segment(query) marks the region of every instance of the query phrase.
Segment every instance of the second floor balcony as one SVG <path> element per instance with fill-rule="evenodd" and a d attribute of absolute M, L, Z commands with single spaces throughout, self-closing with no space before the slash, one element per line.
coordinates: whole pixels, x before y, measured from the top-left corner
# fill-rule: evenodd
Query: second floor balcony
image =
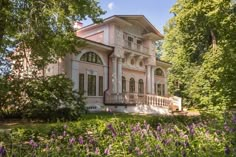
<path fill-rule="evenodd" d="M 128 49 L 140 52 L 146 54 L 148 54 L 148 48 L 143 46 L 142 44 L 138 44 L 131 41 L 125 40 L 124 41 L 124 47 Z"/>
<path fill-rule="evenodd" d="M 143 45 L 143 43 L 142 39 L 139 38 L 134 36 L 135 35 L 131 35 L 127 33 L 124 33 L 124 48 L 125 48 L 135 51 L 145 54 L 148 54 L 149 49 Z"/>

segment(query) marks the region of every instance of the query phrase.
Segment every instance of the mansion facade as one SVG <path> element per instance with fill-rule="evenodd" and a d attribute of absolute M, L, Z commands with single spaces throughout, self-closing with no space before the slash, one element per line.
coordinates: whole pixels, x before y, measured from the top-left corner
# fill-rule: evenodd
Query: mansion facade
<path fill-rule="evenodd" d="M 181 109 L 181 100 L 176 97 L 171 97 L 168 93 L 167 79 L 168 75 L 167 70 L 172 64 L 156 59 L 156 54 L 155 41 L 163 39 L 163 35 L 142 15 L 116 15 L 108 18 L 104 19 L 103 23 L 93 24 L 83 27 L 82 28 L 81 23 L 77 23 L 78 28 L 76 34 L 79 40 L 83 40 L 86 42 L 86 46 L 78 49 L 79 54 L 66 56 L 59 64 L 49 65 L 46 71 L 46 75 L 52 75 L 60 73 L 64 73 L 73 80 L 75 90 L 83 92 L 86 99 L 86 106 L 91 111 L 98 111 L 106 109 L 119 112 L 163 113 L 168 113 L 170 106 L 177 106 L 177 108 Z"/>

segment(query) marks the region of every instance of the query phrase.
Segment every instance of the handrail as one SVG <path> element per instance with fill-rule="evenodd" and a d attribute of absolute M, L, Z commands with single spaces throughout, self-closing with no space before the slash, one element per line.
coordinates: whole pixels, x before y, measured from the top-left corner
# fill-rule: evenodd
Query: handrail
<path fill-rule="evenodd" d="M 116 104 L 133 105 L 131 104 L 145 105 L 143 104 L 148 105 L 157 106 L 168 107 L 170 106 L 172 102 L 170 98 L 160 96 L 151 94 L 147 94 L 133 93 L 117 93 L 119 94 L 110 93 L 106 92 L 108 93 L 105 93 L 105 103 L 108 104 Z"/>
<path fill-rule="evenodd" d="M 142 45 L 143 44 L 138 44 L 127 40 L 123 40 L 126 41 L 124 43 L 124 47 L 129 49 L 133 50 L 146 54 L 148 53 L 148 48 Z"/>

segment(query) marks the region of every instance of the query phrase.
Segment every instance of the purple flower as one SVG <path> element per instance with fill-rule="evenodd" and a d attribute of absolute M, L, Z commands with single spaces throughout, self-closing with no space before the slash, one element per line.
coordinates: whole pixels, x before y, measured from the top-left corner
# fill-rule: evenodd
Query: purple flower
<path fill-rule="evenodd" d="M 110 153 L 111 145 L 109 145 L 108 148 L 105 149 L 104 152 L 105 155 L 109 155 Z"/>
<path fill-rule="evenodd" d="M 112 125 L 113 124 L 109 124 L 107 127 L 109 128 L 112 133 L 113 137 L 117 136 L 117 135 Z"/>
<path fill-rule="evenodd" d="M 67 129 L 67 125 L 66 124 L 63 126 L 65 131 Z"/>
<path fill-rule="evenodd" d="M 192 135 L 193 136 L 195 132 L 194 127 L 195 126 L 191 125 L 189 127 L 189 131 L 190 135 Z"/>
<path fill-rule="evenodd" d="M 65 130 L 64 129 L 63 133 L 64 138 L 67 134 Z"/>
<path fill-rule="evenodd" d="M 227 132 L 230 131 L 230 128 L 225 122 L 224 127 L 224 128 Z"/>
<path fill-rule="evenodd" d="M 236 124 L 236 114 L 234 114 L 232 118 L 233 125 L 234 124 Z"/>
<path fill-rule="evenodd" d="M 81 143 L 81 146 L 84 142 L 83 141 L 83 137 L 81 136 L 79 136 L 78 140 L 80 145 Z"/>
<path fill-rule="evenodd" d="M 38 145 L 32 138 L 29 142 L 30 145 L 34 148 L 38 147 Z"/>
<path fill-rule="evenodd" d="M 4 146 L 1 146 L 0 149 L 0 155 L 1 157 L 5 157 L 6 155 L 6 151 Z"/>
<path fill-rule="evenodd" d="M 100 153 L 100 149 L 97 147 L 96 146 L 95 153 L 97 155 L 101 154 Z"/>
<path fill-rule="evenodd" d="M 225 154 L 228 155 L 230 154 L 230 149 L 228 145 L 226 145 L 225 148 Z"/>
<path fill-rule="evenodd" d="M 161 126 L 160 122 L 157 126 L 157 131 L 159 131 L 159 133 L 162 129 L 161 130 Z"/>
<path fill-rule="evenodd" d="M 186 139 L 183 145 L 185 146 L 183 147 L 189 147 L 190 145 L 188 141 Z"/>
<path fill-rule="evenodd" d="M 75 138 L 73 137 L 69 139 L 69 144 L 71 145 L 75 143 Z"/>

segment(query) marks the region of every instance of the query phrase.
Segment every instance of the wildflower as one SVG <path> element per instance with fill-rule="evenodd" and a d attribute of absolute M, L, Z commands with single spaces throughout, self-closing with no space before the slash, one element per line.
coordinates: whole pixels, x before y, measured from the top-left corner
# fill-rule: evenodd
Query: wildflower
<path fill-rule="evenodd" d="M 6 151 L 4 146 L 1 146 L 0 149 L 0 155 L 1 157 L 5 157 L 6 155 Z"/>
<path fill-rule="evenodd" d="M 189 147 L 190 146 L 188 141 L 186 140 L 185 139 L 184 146 L 185 147 Z"/>
<path fill-rule="evenodd" d="M 107 127 L 111 130 L 113 137 L 117 136 L 117 135 L 114 128 L 113 128 L 112 124 L 109 124 Z"/>
<path fill-rule="evenodd" d="M 67 134 L 65 130 L 63 132 L 63 136 L 64 138 Z"/>
<path fill-rule="evenodd" d="M 66 124 L 63 126 L 64 130 L 66 130 L 67 129 L 67 125 Z"/>
<path fill-rule="evenodd" d="M 236 124 L 236 114 L 234 114 L 232 118 L 233 125 L 234 124 Z"/>
<path fill-rule="evenodd" d="M 228 155 L 230 154 L 230 149 L 228 145 L 226 145 L 225 148 L 225 154 Z"/>
<path fill-rule="evenodd" d="M 90 144 L 94 145 L 95 143 L 95 139 L 94 141 L 93 137 L 90 136 L 89 141 Z"/>
<path fill-rule="evenodd" d="M 157 126 L 157 131 L 159 131 L 159 133 L 162 129 L 161 130 L 161 126 L 160 122 Z"/>
<path fill-rule="evenodd" d="M 38 146 L 38 145 L 32 138 L 29 143 L 32 147 L 33 148 L 39 147 Z"/>
<path fill-rule="evenodd" d="M 83 137 L 81 136 L 79 136 L 78 140 L 80 145 L 81 143 L 81 146 L 84 142 L 83 141 Z"/>
<path fill-rule="evenodd" d="M 109 155 L 110 153 L 111 145 L 109 145 L 108 148 L 105 149 L 104 152 L 105 155 Z"/>
<path fill-rule="evenodd" d="M 96 146 L 95 153 L 97 155 L 101 154 L 100 153 L 100 149 L 97 147 Z"/>
<path fill-rule="evenodd" d="M 192 135 L 193 136 L 195 132 L 193 125 L 190 125 L 189 127 L 189 131 L 190 135 Z"/>
<path fill-rule="evenodd" d="M 69 139 L 69 144 L 71 145 L 75 143 L 75 138 L 73 137 Z"/>

